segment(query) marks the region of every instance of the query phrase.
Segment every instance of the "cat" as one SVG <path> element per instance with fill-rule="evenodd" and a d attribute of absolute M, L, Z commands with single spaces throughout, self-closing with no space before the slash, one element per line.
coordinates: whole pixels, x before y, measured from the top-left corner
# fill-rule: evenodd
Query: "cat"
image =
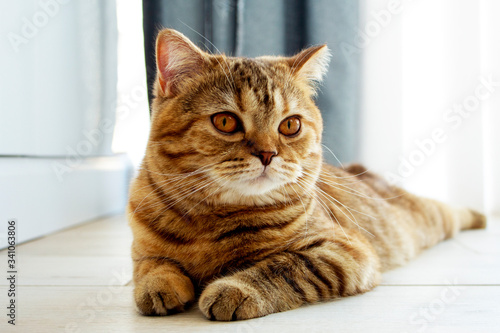
<path fill-rule="evenodd" d="M 322 162 L 322 117 L 314 101 L 318 84 L 327 70 L 330 54 L 326 45 L 310 47 L 291 57 L 273 57 L 244 58 L 207 54 L 176 30 L 164 29 L 158 33 L 156 45 L 157 77 L 155 82 L 150 137 L 141 168 L 131 185 L 127 213 L 133 234 L 134 296 L 138 311 L 145 315 L 167 315 L 184 310 L 197 300 L 201 311 L 208 319 L 227 321 L 253 318 L 296 308 L 302 305 L 366 292 L 378 285 L 382 272 L 404 264 L 424 249 L 453 236 L 460 230 L 485 227 L 486 219 L 481 213 L 464 208 L 453 208 L 437 201 L 416 196 L 390 184 L 358 163 L 340 169 Z"/>

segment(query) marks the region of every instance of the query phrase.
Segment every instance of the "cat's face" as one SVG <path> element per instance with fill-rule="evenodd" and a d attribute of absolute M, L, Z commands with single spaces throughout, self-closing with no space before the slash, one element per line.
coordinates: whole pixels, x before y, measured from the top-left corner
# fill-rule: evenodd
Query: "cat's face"
<path fill-rule="evenodd" d="M 300 187 L 300 181 L 317 177 L 321 164 L 321 142 L 322 122 L 320 113 L 312 99 L 314 92 L 313 81 L 318 81 L 325 70 L 328 53 L 326 47 L 311 48 L 292 58 L 265 57 L 252 59 L 208 55 L 200 50 L 179 33 L 171 30 L 163 30 L 158 37 L 157 46 L 158 77 L 155 89 L 156 97 L 153 106 L 153 118 L 148 155 L 155 155 L 155 162 L 163 165 L 163 170 L 176 173 L 197 172 L 206 176 L 206 189 L 218 192 L 228 202 L 236 202 L 238 198 L 269 195 L 273 192 L 282 191 L 293 185 Z"/>

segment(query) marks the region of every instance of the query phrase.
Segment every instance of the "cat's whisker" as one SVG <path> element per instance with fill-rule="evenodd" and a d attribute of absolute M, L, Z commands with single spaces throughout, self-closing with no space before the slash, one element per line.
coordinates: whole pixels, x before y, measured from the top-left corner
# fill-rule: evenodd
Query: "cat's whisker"
<path fill-rule="evenodd" d="M 318 178 L 318 180 L 323 180 L 329 182 L 330 182 L 333 184 L 341 184 L 330 178 L 323 176 L 325 175 L 320 175 Z M 355 181 L 342 181 L 343 186 L 344 185 L 348 185 L 361 183 L 365 181 L 364 179 L 359 179 Z"/>
<path fill-rule="evenodd" d="M 353 189 L 348 186 L 347 185 L 336 182 L 330 179 L 326 179 L 323 175 L 320 174 L 317 178 L 317 181 L 320 182 L 324 183 L 334 188 L 344 192 L 364 198 L 368 199 L 377 200 L 389 200 L 394 199 L 400 197 L 404 195 L 404 193 L 399 195 L 394 196 L 385 198 L 381 197 L 371 197 L 364 194 L 363 193 Z M 314 175 L 307 171 L 303 170 L 303 173 L 311 176 L 315 176 Z M 337 179 L 344 178 L 344 179 L 349 177 L 337 177 Z M 342 186 L 340 187 L 337 186 Z"/>
<path fill-rule="evenodd" d="M 286 189 L 285 185 L 280 185 L 281 194 L 282 194 L 285 201 L 285 205 L 287 205 L 288 207 L 289 204 L 292 205 L 292 201 L 289 195 L 287 190 Z"/>
<path fill-rule="evenodd" d="M 323 209 L 325 209 L 327 215 L 330 219 L 333 225 L 334 223 L 332 217 L 334 218 L 340 228 L 350 244 L 352 245 L 350 240 L 348 236 L 342 226 L 338 220 L 336 216 L 331 210 L 328 206 L 322 199 L 317 196 L 316 197 L 317 201 Z M 297 185 L 302 188 L 302 186 L 297 181 Z"/>
<path fill-rule="evenodd" d="M 317 190 L 324 194 L 326 196 L 334 200 L 349 210 L 352 210 L 358 213 L 366 216 L 376 220 L 377 218 L 374 217 L 370 215 L 359 211 L 352 208 L 346 206 L 341 202 L 332 196 L 321 189 L 322 188 L 317 187 Z M 319 178 L 318 181 L 318 182 L 322 182 Z M 330 183 L 329 185 L 331 185 Z M 352 216 L 352 213 L 351 214 Z"/>
<path fill-rule="evenodd" d="M 340 165 L 342 169 L 345 169 L 342 163 L 341 162 L 329 147 L 324 144 L 321 145 L 328 150 L 333 156 Z"/>
<path fill-rule="evenodd" d="M 204 201 L 206 201 L 209 197 L 213 195 L 222 188 L 230 181 L 232 181 L 228 178 L 226 178 L 226 181 L 216 189 L 192 207 L 185 213 L 183 214 L 182 218 L 183 218 L 187 215 L 196 207 Z M 224 179 L 223 177 L 222 179 Z"/>
<path fill-rule="evenodd" d="M 151 184 L 147 184 L 147 185 L 141 187 L 130 193 L 130 195 L 134 195 L 139 191 L 145 188 L 151 187 Z M 170 179 L 167 179 L 162 181 L 156 182 L 155 183 L 156 185 L 163 184 L 167 183 L 171 181 Z M 154 190 L 150 192 L 150 193 L 154 191 Z"/>
<path fill-rule="evenodd" d="M 216 61 L 218 62 L 228 81 L 231 85 L 233 92 L 236 92 L 236 87 L 235 83 L 234 78 L 232 75 L 230 67 L 226 59 L 223 58 L 227 67 L 228 72 L 231 77 L 232 81 L 230 80 L 223 67 L 219 60 L 215 56 Z M 214 47 L 219 54 L 223 54 L 220 51 L 210 40 L 190 26 L 184 22 L 182 20 L 178 19 L 179 21 L 191 30 L 200 36 Z"/>
<path fill-rule="evenodd" d="M 170 184 L 172 189 L 177 189 L 181 188 L 181 192 L 177 194 L 181 194 L 184 190 L 185 191 L 190 188 L 188 187 L 191 186 L 197 183 L 199 186 L 200 182 L 200 178 L 196 178 L 186 181 L 187 178 L 197 175 L 201 174 L 202 172 L 199 173 L 186 175 L 186 176 L 171 180 L 169 180 L 165 183 L 158 187 L 158 189 L 160 189 L 164 190 L 165 186 Z M 203 181 L 201 181 L 201 183 L 208 181 L 206 179 Z M 187 189 L 183 189 L 183 188 L 187 188 Z"/>
<path fill-rule="evenodd" d="M 303 207 L 304 211 L 304 213 L 306 217 L 305 226 L 306 224 L 305 231 L 306 229 L 306 234 L 307 236 L 308 224 L 308 216 L 307 211 L 301 196 L 298 193 L 293 187 L 291 187 L 294 192 L 295 192 L 299 199 Z M 299 186 L 300 188 L 300 185 Z"/>
<path fill-rule="evenodd" d="M 350 244 L 351 246 L 352 244 L 350 240 L 350 239 L 343 228 L 338 219 L 331 209 L 328 207 L 327 203 L 322 200 L 318 195 L 317 197 L 318 201 L 323 208 L 327 211 L 327 215 L 330 216 L 330 220 L 332 215 L 333 217 L 341 229 L 343 233 L 346 237 Z"/>
<path fill-rule="evenodd" d="M 304 53 L 304 54 L 297 57 L 295 59 L 292 65 L 288 79 L 286 81 L 284 86 L 288 88 L 293 79 L 293 75 L 296 69 L 296 67 L 301 63 L 296 61 L 301 60 L 306 58 L 313 52 L 315 52 L 315 50 L 311 48 L 310 50 Z"/>
<path fill-rule="evenodd" d="M 241 170 L 235 171 L 221 172 L 220 176 L 231 176 L 240 174 L 251 173 L 262 169 L 259 167 L 257 167 L 257 168 Z"/>
<path fill-rule="evenodd" d="M 336 179 L 340 179 L 357 178 L 359 176 L 369 172 L 371 171 L 368 169 L 367 169 L 362 172 L 348 176 L 344 176 L 342 177 L 336 176 L 330 173 L 327 175 L 330 177 L 332 177 Z M 304 165 L 309 166 L 313 166 L 315 165 L 308 164 L 306 160 L 304 163 Z"/>
<path fill-rule="evenodd" d="M 290 186 L 293 191 L 295 192 L 301 203 L 304 210 L 305 220 L 305 232 L 303 237 L 306 238 L 308 233 L 308 215 L 307 210 L 301 196 L 299 194 L 293 187 L 294 186 Z M 292 241 L 291 240 L 285 244 L 283 245 L 285 246 Z M 297 184 L 299 187 L 301 186 Z"/>
<path fill-rule="evenodd" d="M 219 165 L 223 163 L 220 163 L 218 166 L 213 168 L 215 170 L 225 170 L 229 168 L 233 169 L 238 168 L 242 168 L 246 167 L 251 164 L 250 163 L 234 164 L 233 164 L 229 166 L 225 166 Z"/>
<path fill-rule="evenodd" d="M 379 219 L 373 216 L 355 209 L 351 207 L 349 207 L 344 204 L 336 199 L 335 198 L 324 191 L 320 190 L 325 194 L 323 195 L 327 195 L 330 197 L 334 200 L 338 202 L 347 209 L 351 211 L 353 211 L 357 213 L 365 216 L 370 218 L 374 220 L 378 220 Z"/>
<path fill-rule="evenodd" d="M 332 184 L 331 182 L 327 182 L 322 180 L 319 180 L 319 181 L 329 185 L 330 186 L 338 190 L 366 199 L 379 200 L 385 201 L 401 197 L 401 196 L 405 195 L 404 193 L 395 196 L 389 197 L 374 197 L 368 196 L 364 194 L 345 185 L 336 183 Z M 337 187 L 341 186 L 345 188 Z"/>
<path fill-rule="evenodd" d="M 176 194 L 182 196 L 192 191 L 193 187 L 206 184 L 207 183 L 211 181 L 209 179 L 205 180 L 200 183 L 198 179 L 193 179 L 195 180 L 190 180 L 190 181 L 181 185 L 180 184 L 181 189 L 179 193 Z M 170 204 L 171 203 L 167 200 L 159 200 L 159 201 L 152 205 L 147 206 L 149 207 L 145 207 L 142 209 L 149 209 L 154 208 L 158 206 Z M 174 191 L 172 189 L 170 192 Z M 174 200 L 176 199 L 171 199 Z"/>
<path fill-rule="evenodd" d="M 349 207 L 348 207 L 340 201 L 336 199 L 335 198 L 324 191 L 318 188 L 317 190 L 319 191 L 318 193 L 322 195 L 340 210 L 346 217 L 360 229 L 361 229 L 368 233 L 372 236 L 375 237 L 373 234 L 364 228 L 360 226 L 356 218 Z M 354 220 L 351 219 L 336 203 L 341 205 L 346 210 L 347 210 Z M 367 214 L 362 213 L 358 211 L 355 212 L 368 216 L 374 219 L 377 219 Z M 332 200 L 336 202 L 335 204 Z"/>
<path fill-rule="evenodd" d="M 160 211 L 156 218 L 149 222 L 151 224 L 160 216 L 166 211 L 173 207 L 180 202 L 190 196 L 209 186 L 217 181 L 218 180 L 213 180 L 195 190 L 185 195 L 178 199 L 174 202 L 166 207 L 162 210 Z"/>
<path fill-rule="evenodd" d="M 173 182 L 183 180 L 190 176 L 200 173 L 204 172 L 204 170 L 209 166 L 205 166 L 198 169 L 193 172 L 190 172 L 183 175 L 184 174 L 179 174 L 176 176 L 180 178 L 170 179 L 168 179 L 157 183 L 155 184 L 160 185 L 159 188 L 162 188 L 167 185 Z M 139 209 L 146 198 L 148 198 L 152 193 L 156 191 L 156 189 L 154 189 L 146 195 L 141 201 L 132 214 L 132 216 L 135 216 L 135 214 Z M 136 192 L 151 185 L 149 184 L 136 190 L 131 194 L 133 194 L 138 193 Z M 154 171 L 145 169 L 146 168 L 141 168 L 148 171 L 149 172 L 155 173 Z M 163 176 L 166 174 L 159 174 Z"/>
<path fill-rule="evenodd" d="M 169 178 L 165 181 L 159 182 L 162 183 L 166 182 L 166 183 L 159 187 L 161 188 L 168 184 L 173 183 L 174 186 L 186 179 L 193 176 L 205 173 L 208 168 L 213 165 L 208 165 L 200 168 L 194 171 L 185 173 L 177 174 L 165 174 L 152 171 L 153 170 L 144 169 L 151 173 L 157 174 L 163 176 L 168 176 Z"/>
<path fill-rule="evenodd" d="M 326 202 L 319 197 L 319 195 L 316 197 L 321 206 L 327 211 L 327 215 L 329 216 L 333 216 L 333 217 L 341 229 L 343 233 L 346 237 L 350 244 L 352 245 L 352 244 L 349 237 L 342 226 L 336 215 L 330 208 Z M 338 206 L 334 204 L 334 206 L 338 208 Z"/>
<path fill-rule="evenodd" d="M 177 197 L 182 196 L 188 193 L 198 186 L 202 186 L 212 181 L 212 179 L 208 177 L 205 177 L 207 178 L 201 180 L 197 178 L 192 179 L 187 182 L 184 182 L 179 184 L 171 187 L 170 191 L 166 192 L 173 195 Z"/>
<path fill-rule="evenodd" d="M 190 196 L 209 186 L 217 181 L 217 179 L 213 179 L 207 178 L 207 179 L 201 182 L 197 181 L 193 181 L 189 187 L 181 191 L 178 195 L 180 195 L 180 196 L 176 198 L 174 202 L 173 202 L 167 207 L 170 208 L 174 206 L 178 203 Z"/>
<path fill-rule="evenodd" d="M 187 190 L 183 188 L 187 188 L 193 184 L 197 183 L 201 183 L 199 178 L 195 178 L 188 180 L 186 180 L 190 177 L 196 176 L 197 175 L 201 175 L 201 177 L 207 177 L 202 174 L 206 172 L 206 168 L 203 169 L 205 170 L 200 170 L 200 172 L 193 172 L 187 173 L 181 176 L 182 177 L 177 177 L 173 179 L 167 179 L 167 182 L 162 184 L 161 186 L 158 186 L 158 189 L 165 190 L 164 186 L 168 185 L 172 191 L 176 189 L 178 190 L 180 187 L 180 194 L 181 192 Z M 201 182 L 207 181 L 205 180 Z"/>
<path fill-rule="evenodd" d="M 220 162 L 216 162 L 211 164 L 205 165 L 193 171 L 191 171 L 183 173 L 171 173 L 173 174 L 163 173 L 157 172 L 140 166 L 139 170 L 145 170 L 149 172 L 153 173 L 157 175 L 171 177 L 181 177 L 195 175 L 204 172 L 206 168 L 207 169 L 213 166 L 218 164 Z"/>
<path fill-rule="evenodd" d="M 135 214 L 137 211 L 141 211 L 143 209 L 139 209 L 144 201 L 153 193 L 158 189 L 153 189 L 145 196 L 143 198 L 137 206 L 133 213 L 132 212 L 132 216 L 135 216 Z M 168 179 L 160 182 L 157 182 L 156 185 L 162 184 L 160 185 L 162 186 L 169 185 L 167 184 L 171 182 Z M 149 184 L 147 185 L 142 187 L 134 191 L 134 192 L 130 194 L 133 195 L 142 189 L 146 188 L 147 187 L 151 187 L 151 185 Z"/>

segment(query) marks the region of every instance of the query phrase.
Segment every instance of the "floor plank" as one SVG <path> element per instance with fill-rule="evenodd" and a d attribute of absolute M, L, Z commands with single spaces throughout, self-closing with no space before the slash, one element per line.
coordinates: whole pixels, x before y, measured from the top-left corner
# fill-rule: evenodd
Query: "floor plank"
<path fill-rule="evenodd" d="M 306 306 L 290 311 L 271 315 L 257 319 L 239 322 L 212 322 L 206 319 L 196 307 L 184 313 L 166 317 L 144 317 L 137 314 L 132 306 L 132 287 L 107 288 L 103 287 L 39 287 L 23 286 L 20 290 L 17 324 L 15 328 L 9 327 L 3 320 L 0 326 L 1 332 L 153 332 L 157 331 L 172 332 L 303 332 L 314 333 L 335 331 L 346 332 L 359 332 L 367 328 L 371 332 L 496 332 L 500 323 L 500 287 L 468 286 L 464 287 L 420 286 L 411 287 L 391 286 L 382 286 L 366 294 L 321 304 Z"/>
<path fill-rule="evenodd" d="M 448 281 L 454 281 L 466 285 L 500 285 L 500 253 L 497 249 L 500 238 L 491 237 L 486 229 L 479 231 L 467 231 L 463 233 L 468 245 L 464 246 L 461 237 L 445 241 L 425 251 L 406 265 L 387 272 L 383 276 L 382 284 L 387 285 L 439 285 L 444 284 Z"/>
<path fill-rule="evenodd" d="M 85 256 L 126 256 L 130 257 L 130 248 L 132 240 L 132 234 L 123 215 L 119 215 L 102 219 L 62 231 L 58 233 L 35 240 L 22 245 L 20 255 L 31 255 L 38 256 L 42 255 L 53 256 L 68 256 L 72 257 Z"/>
<path fill-rule="evenodd" d="M 18 262 L 18 285 L 23 286 L 62 286 L 66 285 L 81 286 L 93 285 L 97 286 L 116 285 L 125 285 L 131 280 L 132 274 L 132 265 L 130 257 L 92 257 L 26 256 L 21 255 Z M 8 281 L 2 278 L 0 285 L 7 285 Z"/>
<path fill-rule="evenodd" d="M 366 294 L 317 305 L 307 306 L 291 311 L 244 322 L 220 323 L 207 321 L 196 307 L 185 313 L 169 317 L 142 317 L 135 312 L 132 297 L 130 247 L 132 238 L 124 216 L 117 216 L 89 223 L 17 246 L 19 279 L 17 285 L 18 325 L 13 327 L 4 319 L 0 321 L 0 332 L 153 332 L 157 331 L 184 332 L 304 332 L 310 333 L 336 331 L 355 332 L 368 329 L 372 332 L 497 332 L 500 320 L 500 219 L 491 219 L 488 229 L 465 232 L 426 251 L 407 265 L 384 274 L 382 285 Z M 3 278 L 0 282 L 0 300 L 3 305 L 7 291 L 7 280 Z M 6 272 L 6 251 L 0 251 L 0 269 Z"/>

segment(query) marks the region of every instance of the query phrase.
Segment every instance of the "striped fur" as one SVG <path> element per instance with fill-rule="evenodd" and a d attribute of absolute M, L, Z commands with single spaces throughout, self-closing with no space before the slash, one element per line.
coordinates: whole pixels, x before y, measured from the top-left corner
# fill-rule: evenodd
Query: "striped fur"
<path fill-rule="evenodd" d="M 310 48 L 293 57 L 234 58 L 204 53 L 178 32 L 164 29 L 159 33 L 157 44 L 158 77 L 155 88 L 150 139 L 142 166 L 131 187 L 128 208 L 129 221 L 134 235 L 132 254 L 134 265 L 135 300 L 139 311 L 146 315 L 165 315 L 181 311 L 198 299 L 200 310 L 211 320 L 248 319 L 295 308 L 305 303 L 312 303 L 365 292 L 377 286 L 382 272 L 405 263 L 421 251 L 455 234 L 462 229 L 485 227 L 485 216 L 467 209 L 455 209 L 435 201 L 415 196 L 389 184 L 359 165 L 352 165 L 344 170 L 323 163 L 321 145 L 322 119 L 313 99 L 315 88 L 326 68 L 328 53 L 326 46 Z M 218 131 L 211 122 L 211 115 L 229 111 L 241 120 L 241 129 L 231 135 Z M 298 116 L 301 122 L 300 130 L 296 136 L 282 136 L 278 130 L 280 123 L 289 116 Z M 256 155 L 263 150 L 277 152 L 267 167 Z"/>

